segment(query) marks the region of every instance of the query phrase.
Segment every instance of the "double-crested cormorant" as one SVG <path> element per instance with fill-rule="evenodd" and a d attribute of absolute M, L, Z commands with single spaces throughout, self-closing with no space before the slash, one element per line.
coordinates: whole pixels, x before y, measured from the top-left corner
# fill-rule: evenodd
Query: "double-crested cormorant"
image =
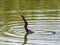
<path fill-rule="evenodd" d="M 35 33 L 27 28 L 28 24 L 28 23 L 22 14 L 21 16 L 25 24 L 24 25 L 25 30 L 26 32 L 32 34 L 30 33 Z"/>
<path fill-rule="evenodd" d="M 31 34 L 33 33 L 35 33 L 27 28 L 28 24 L 28 23 L 22 14 L 21 17 L 23 20 L 25 24 L 24 27 L 26 32 Z M 56 34 L 56 32 L 50 31 L 48 32 L 51 32 L 52 34 Z"/>

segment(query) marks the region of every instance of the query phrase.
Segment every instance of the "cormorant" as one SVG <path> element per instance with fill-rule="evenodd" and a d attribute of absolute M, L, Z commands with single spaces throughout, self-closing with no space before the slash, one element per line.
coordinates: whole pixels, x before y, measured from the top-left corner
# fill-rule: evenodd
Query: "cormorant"
<path fill-rule="evenodd" d="M 25 30 L 26 32 L 31 34 L 34 33 L 34 32 L 29 29 L 28 29 L 27 25 L 28 27 L 28 23 L 22 14 L 21 17 L 23 20 L 25 24 L 24 25 Z M 56 32 L 50 31 L 52 34 L 56 34 Z"/>
<path fill-rule="evenodd" d="M 28 23 L 22 14 L 21 16 L 25 24 L 24 25 L 25 30 L 26 32 L 31 34 L 34 33 L 34 32 L 29 29 L 28 29 L 27 25 L 28 27 Z"/>

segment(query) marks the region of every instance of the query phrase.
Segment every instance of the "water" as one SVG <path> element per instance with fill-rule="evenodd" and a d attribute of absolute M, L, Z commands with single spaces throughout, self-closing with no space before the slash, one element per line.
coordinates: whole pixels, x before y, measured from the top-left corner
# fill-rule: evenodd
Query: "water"
<path fill-rule="evenodd" d="M 55 12 L 58 10 L 22 10 L 21 12 L 24 12 L 24 14 L 23 14 L 28 22 L 29 26 L 28 24 L 28 28 L 35 32 L 36 33 L 30 34 L 29 35 L 25 32 L 24 27 L 24 23 L 21 17 L 19 16 L 21 15 L 16 15 L 16 13 L 17 11 L 7 11 L 0 13 L 1 14 L 2 14 L 0 17 L 0 45 L 60 45 L 60 16 L 59 18 L 60 14 L 59 13 L 55 14 L 49 14 L 51 12 Z M 57 32 L 55 33 L 57 34 L 52 34 L 51 31 Z M 21 11 L 18 11 L 19 13 Z M 58 11 L 60 12 L 59 9 Z M 48 14 L 44 14 L 45 13 L 46 13 Z M 41 13 L 38 13 L 39 12 Z"/>

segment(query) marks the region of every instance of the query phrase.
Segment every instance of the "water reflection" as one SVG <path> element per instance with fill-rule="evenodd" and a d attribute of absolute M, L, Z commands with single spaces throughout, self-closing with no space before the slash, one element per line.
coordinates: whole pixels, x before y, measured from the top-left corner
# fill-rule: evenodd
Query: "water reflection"
<path fill-rule="evenodd" d="M 27 44 L 28 38 L 27 37 L 29 33 L 25 33 L 24 37 L 24 41 L 22 45 L 23 45 Z"/>

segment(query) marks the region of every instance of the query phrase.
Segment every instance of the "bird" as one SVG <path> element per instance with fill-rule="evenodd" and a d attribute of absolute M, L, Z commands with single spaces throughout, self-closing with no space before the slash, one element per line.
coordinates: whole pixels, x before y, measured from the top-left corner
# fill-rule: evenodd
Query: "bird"
<path fill-rule="evenodd" d="M 24 27 L 26 32 L 30 34 L 34 33 L 34 31 L 32 31 L 29 29 L 28 28 L 28 23 L 23 15 L 21 15 L 21 17 L 24 22 Z M 48 31 L 46 32 L 51 32 L 52 34 L 56 34 L 56 32 L 52 31 Z"/>
<path fill-rule="evenodd" d="M 25 24 L 24 25 L 25 31 L 30 34 L 35 33 L 29 29 L 28 28 L 28 23 L 23 15 L 21 15 L 21 17 L 23 20 Z"/>

